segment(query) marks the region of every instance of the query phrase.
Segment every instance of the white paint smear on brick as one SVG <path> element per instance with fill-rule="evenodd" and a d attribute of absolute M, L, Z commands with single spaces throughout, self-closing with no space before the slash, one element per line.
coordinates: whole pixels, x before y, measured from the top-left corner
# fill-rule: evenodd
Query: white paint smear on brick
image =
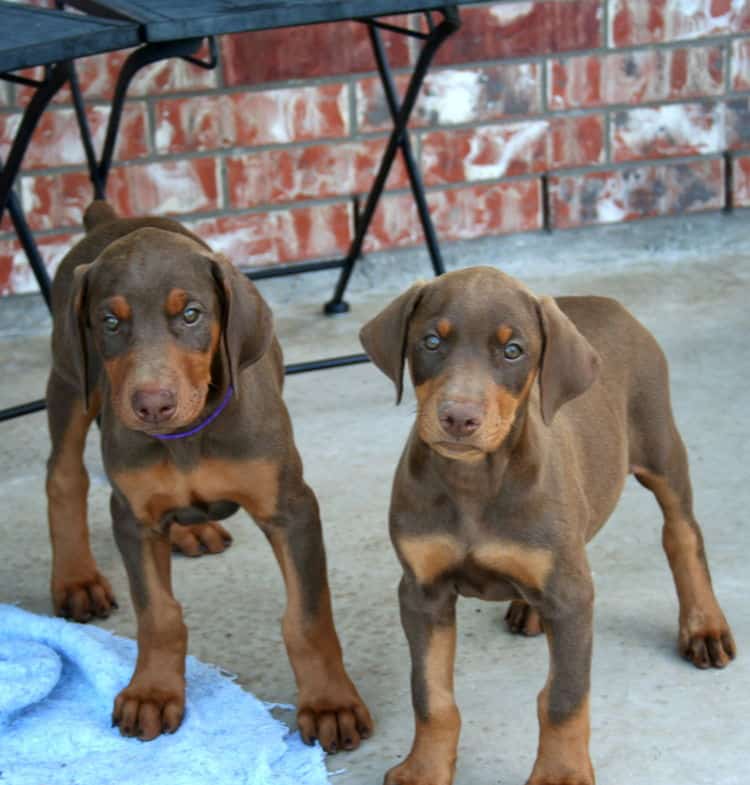
<path fill-rule="evenodd" d="M 747 0 L 733 0 L 728 11 L 723 14 L 714 14 L 712 6 L 715 0 L 673 0 L 667 3 L 663 13 L 664 29 L 650 30 L 649 22 L 650 10 L 648 1 L 637 3 L 633 0 L 617 0 L 615 12 L 610 14 L 610 43 L 613 39 L 613 27 L 617 12 L 624 6 L 629 8 L 633 16 L 634 30 L 650 31 L 651 34 L 646 34 L 645 39 L 650 40 L 652 33 L 658 41 L 662 38 L 668 41 L 678 39 L 689 39 L 731 31 L 736 17 L 742 15 L 746 8 Z"/>
<path fill-rule="evenodd" d="M 157 152 L 164 153 L 168 151 L 171 146 L 173 137 L 173 124 L 167 120 L 163 119 L 157 122 L 155 133 L 155 144 Z"/>
<path fill-rule="evenodd" d="M 513 160 L 524 157 L 526 149 L 532 146 L 547 133 L 549 126 L 548 121 L 538 121 L 520 124 L 513 124 L 492 129 L 480 129 L 471 139 L 469 153 L 466 158 L 464 165 L 465 178 L 469 181 L 485 179 L 494 179 L 504 176 Z M 488 136 L 494 137 L 493 141 L 499 152 L 499 156 L 494 162 L 478 164 L 472 161 L 482 153 L 482 139 Z"/>
<path fill-rule="evenodd" d="M 465 70 L 445 70 L 431 76 L 420 101 L 420 111 L 427 115 L 431 121 L 440 124 L 453 124 L 469 122 L 475 118 L 482 89 L 481 73 L 477 71 Z"/>
<path fill-rule="evenodd" d="M 703 107 L 695 104 L 689 105 L 670 105 L 657 108 L 647 108 L 634 110 L 630 113 L 628 125 L 617 129 L 617 133 L 630 150 L 646 149 L 661 138 L 666 138 L 678 146 L 694 147 L 699 154 L 719 152 L 724 148 L 724 130 L 723 113 L 720 106 L 712 112 L 713 122 L 707 127 L 703 127 L 707 112 Z"/>
<path fill-rule="evenodd" d="M 519 2 L 517 3 L 493 5 L 490 10 L 491 15 L 497 20 L 500 25 L 507 25 L 520 18 L 528 16 L 532 13 L 534 6 L 534 2 Z"/>
<path fill-rule="evenodd" d="M 20 248 L 13 254 L 12 267 L 10 278 L 10 290 L 15 294 L 39 292 L 38 284 L 29 264 L 27 256 Z M 67 238 L 58 242 L 47 242 L 39 245 L 39 249 L 50 277 L 53 277 L 59 263 L 76 242 L 82 239 L 82 235 L 77 235 L 71 239 Z"/>
<path fill-rule="evenodd" d="M 158 214 L 173 213 L 182 213 L 196 211 L 209 206 L 210 202 L 205 194 L 199 177 L 188 161 L 178 161 L 160 165 L 151 165 L 145 170 L 150 178 L 154 188 L 154 205 L 158 210 Z M 218 158 L 215 163 L 218 167 Z"/>

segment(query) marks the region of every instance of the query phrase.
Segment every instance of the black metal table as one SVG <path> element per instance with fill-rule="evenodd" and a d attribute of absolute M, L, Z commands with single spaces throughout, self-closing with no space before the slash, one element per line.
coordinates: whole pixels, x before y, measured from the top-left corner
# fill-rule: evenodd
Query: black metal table
<path fill-rule="evenodd" d="M 445 272 L 438 242 L 428 208 L 422 181 L 406 128 L 427 70 L 440 44 L 459 27 L 458 7 L 476 0 L 347 0 L 123 0 L 57 0 L 60 7 L 67 5 L 95 16 L 84 16 L 20 6 L 0 0 L 0 78 L 27 84 L 29 80 L 10 74 L 13 70 L 34 65 L 48 65 L 45 81 L 33 84 L 38 88 L 25 113 L 4 169 L 0 170 L 0 218 L 6 203 L 41 290 L 49 305 L 49 278 L 12 189 L 32 133 L 45 107 L 63 84 L 70 84 L 95 197 L 104 199 L 127 89 L 135 74 L 146 65 L 174 56 L 186 58 L 199 67 L 210 68 L 217 66 L 215 35 L 337 21 L 354 20 L 367 25 L 373 51 L 394 125 L 371 190 L 361 211 L 355 201 L 354 238 L 344 258 L 309 262 L 245 271 L 249 279 L 260 279 L 330 269 L 341 270 L 333 296 L 323 309 L 328 315 L 346 312 L 349 308 L 343 297 L 395 157 L 401 150 L 435 274 Z M 123 63 L 116 85 L 102 153 L 96 157 L 73 64 L 75 58 L 139 45 Z M 418 39 L 423 43 L 403 98 L 399 97 L 380 33 L 384 29 Z M 366 355 L 358 354 L 287 365 L 286 373 L 296 373 L 368 361 Z M 414 30 L 383 22 L 379 17 L 420 12 L 426 17 L 426 31 Z M 43 400 L 0 411 L 0 421 L 44 408 Z M 25 26 L 26 38 L 15 48 L 7 19 Z M 209 58 L 204 61 L 194 57 L 206 37 L 209 41 Z"/>
<path fill-rule="evenodd" d="M 40 291 L 48 306 L 50 302 L 50 280 L 13 188 L 34 129 L 48 104 L 66 82 L 76 82 L 72 63 L 77 58 L 134 46 L 140 42 L 140 28 L 136 23 L 119 20 L 109 20 L 20 5 L 10 2 L 0 2 L 0 79 L 30 86 L 36 89 L 25 110 L 4 165 L 0 161 L 0 219 L 7 205 L 14 228 L 38 282 Z M 0 421 L 43 409 L 45 405 L 43 399 L 0 411 Z M 33 80 L 12 72 L 34 66 L 45 66 L 44 79 Z M 76 110 L 80 119 L 83 115 L 83 105 L 76 99 Z"/>

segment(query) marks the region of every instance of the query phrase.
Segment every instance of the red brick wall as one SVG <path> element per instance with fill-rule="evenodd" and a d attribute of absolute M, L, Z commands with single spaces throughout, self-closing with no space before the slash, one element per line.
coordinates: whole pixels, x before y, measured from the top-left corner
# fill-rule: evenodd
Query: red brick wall
<path fill-rule="evenodd" d="M 463 28 L 441 49 L 417 107 L 412 134 L 438 231 L 443 241 L 541 228 L 544 222 L 542 176 L 548 178 L 549 224 L 556 228 L 722 208 L 726 199 L 724 166 L 731 161 L 734 206 L 750 206 L 750 3 L 744 0 L 517 0 L 482 4 L 462 9 Z M 176 215 L 241 265 L 267 265 L 341 254 L 351 238 L 351 195 L 366 193 L 385 143 L 388 117 L 364 26 L 349 23 L 231 36 L 221 39 L 221 66 L 206 72 L 179 60 L 156 65 L 144 70 L 131 87 L 108 193 L 118 212 L 128 215 L 156 212 Z M 77 235 L 91 190 L 68 96 L 63 93 L 44 117 L 27 156 L 18 191 L 45 257 L 53 267 Z M 400 161 L 393 172 L 367 241 L 367 250 L 416 245 L 423 240 Z M 79 62 L 79 72 L 97 142 L 101 143 L 115 74 L 125 55 L 120 53 Z M 34 285 L 6 218 L 0 230 L 0 293 L 32 290 Z M 0 155 L 5 156 L 29 89 L 0 87 Z M 384 34 L 401 86 L 416 55 L 416 41 Z M 417 26 L 420 16 L 391 20 Z"/>

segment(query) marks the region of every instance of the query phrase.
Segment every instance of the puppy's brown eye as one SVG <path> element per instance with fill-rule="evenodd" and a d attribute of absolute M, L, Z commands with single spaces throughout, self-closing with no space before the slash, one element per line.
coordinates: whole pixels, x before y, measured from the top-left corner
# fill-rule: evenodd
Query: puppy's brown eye
<path fill-rule="evenodd" d="M 518 343 L 512 342 L 505 345 L 504 350 L 504 354 L 505 358 L 511 360 L 515 360 L 521 357 L 523 353 L 522 347 Z"/>
<path fill-rule="evenodd" d="M 183 318 L 186 323 L 191 325 L 196 323 L 200 317 L 200 309 L 193 307 L 187 307 L 183 312 Z"/>
<path fill-rule="evenodd" d="M 120 323 L 119 319 L 113 315 L 109 314 L 110 315 L 105 316 L 103 320 L 104 327 L 107 332 L 114 333 L 118 330 Z"/>
<path fill-rule="evenodd" d="M 423 341 L 424 346 L 429 350 L 433 351 L 439 348 L 442 342 L 439 336 L 434 334 L 430 334 L 425 337 Z"/>

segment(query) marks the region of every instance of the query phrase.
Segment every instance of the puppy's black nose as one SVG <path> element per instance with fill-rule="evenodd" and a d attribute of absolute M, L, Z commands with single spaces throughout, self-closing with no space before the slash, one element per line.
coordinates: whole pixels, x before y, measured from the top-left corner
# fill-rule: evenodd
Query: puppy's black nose
<path fill-rule="evenodd" d="M 438 415 L 441 426 L 450 435 L 457 438 L 468 436 L 475 432 L 481 425 L 483 417 L 482 408 L 478 404 L 471 402 L 460 402 L 446 401 L 440 405 Z"/>
<path fill-rule="evenodd" d="M 133 394 L 131 402 L 134 411 L 139 419 L 146 423 L 153 424 L 160 424 L 170 419 L 176 411 L 176 398 L 173 391 L 161 388 L 143 388 L 138 390 Z"/>

